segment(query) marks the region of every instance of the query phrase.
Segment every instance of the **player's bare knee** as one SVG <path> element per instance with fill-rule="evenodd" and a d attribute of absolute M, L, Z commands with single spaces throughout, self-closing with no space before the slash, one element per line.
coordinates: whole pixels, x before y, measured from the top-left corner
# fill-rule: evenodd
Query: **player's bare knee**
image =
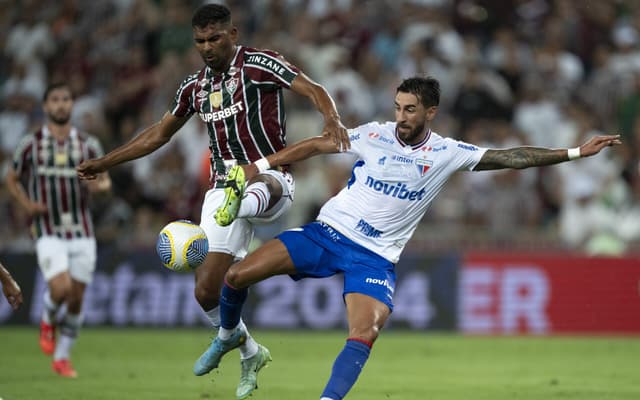
<path fill-rule="evenodd" d="M 49 290 L 50 296 L 53 302 L 59 304 L 64 302 L 67 303 L 71 295 L 71 285 L 63 282 L 59 282 L 54 285 L 49 286 Z"/>
<path fill-rule="evenodd" d="M 378 337 L 380 332 L 380 328 L 375 325 L 371 325 L 371 326 L 355 328 L 351 329 L 349 337 L 353 339 L 358 339 L 370 343 L 374 343 Z"/>
<path fill-rule="evenodd" d="M 219 288 L 216 288 L 211 285 L 207 285 L 203 283 L 198 282 L 195 287 L 194 292 L 195 297 L 197 301 L 203 309 L 208 310 L 215 307 L 219 304 L 219 300 L 220 294 Z"/>
<path fill-rule="evenodd" d="M 225 283 L 233 287 L 234 288 L 240 288 L 241 286 L 241 278 L 239 270 L 239 268 L 233 267 L 231 267 L 227 272 L 225 276 Z"/>

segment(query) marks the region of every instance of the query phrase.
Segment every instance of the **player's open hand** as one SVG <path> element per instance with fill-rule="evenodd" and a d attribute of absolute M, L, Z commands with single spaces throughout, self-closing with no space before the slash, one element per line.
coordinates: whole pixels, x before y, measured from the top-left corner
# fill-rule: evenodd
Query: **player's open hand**
<path fill-rule="evenodd" d="M 325 125 L 323 131 L 323 136 L 327 136 L 331 138 L 336 145 L 339 145 L 340 151 L 347 151 L 350 147 L 350 143 L 347 130 L 338 117 L 334 119 L 329 119 L 325 121 Z"/>
<path fill-rule="evenodd" d="M 594 155 L 598 153 L 605 147 L 618 145 L 622 144 L 620 139 L 620 135 L 598 135 L 600 136 L 595 136 L 590 139 L 584 144 L 580 146 L 580 157 L 586 157 Z"/>
<path fill-rule="evenodd" d="M 3 293 L 14 310 L 18 309 L 23 302 L 22 292 L 16 281 L 9 277 L 8 281 L 3 284 Z"/>
<path fill-rule="evenodd" d="M 98 174 L 105 171 L 105 169 L 101 164 L 100 159 L 89 159 L 91 160 L 86 160 L 76 167 L 76 170 L 79 178 L 85 180 L 89 180 L 96 179 L 97 175 Z"/>

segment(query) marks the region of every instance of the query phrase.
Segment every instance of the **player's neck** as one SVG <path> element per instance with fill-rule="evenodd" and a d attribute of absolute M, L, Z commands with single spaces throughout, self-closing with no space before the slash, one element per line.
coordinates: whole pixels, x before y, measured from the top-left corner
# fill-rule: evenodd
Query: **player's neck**
<path fill-rule="evenodd" d="M 51 121 L 47 123 L 47 127 L 49 130 L 52 136 L 59 140 L 64 140 L 70 135 L 71 129 L 71 123 L 61 124 L 57 124 Z"/>
<path fill-rule="evenodd" d="M 224 67 L 220 69 L 214 69 L 213 67 L 209 66 L 209 68 L 215 76 L 221 75 L 225 73 L 230 69 L 231 65 L 232 62 L 236 55 L 238 47 L 236 44 L 233 48 L 232 54 L 230 58 L 226 62 Z"/>

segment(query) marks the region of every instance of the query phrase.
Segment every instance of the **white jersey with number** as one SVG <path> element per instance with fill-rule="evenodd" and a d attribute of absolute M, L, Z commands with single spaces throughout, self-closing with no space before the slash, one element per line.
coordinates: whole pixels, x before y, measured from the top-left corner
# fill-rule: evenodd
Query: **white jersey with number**
<path fill-rule="evenodd" d="M 377 123 L 373 122 L 349 130 L 351 146 L 350 152 L 358 156 L 353 168 L 352 175 L 345 188 L 327 202 L 320 211 L 318 219 L 330 225 L 355 242 L 395 263 L 432 201 L 441 190 L 450 176 L 458 170 L 471 170 L 476 166 L 487 149 L 441 136 L 431 130 L 423 142 L 413 145 L 407 145 L 396 135 L 396 122 Z"/>

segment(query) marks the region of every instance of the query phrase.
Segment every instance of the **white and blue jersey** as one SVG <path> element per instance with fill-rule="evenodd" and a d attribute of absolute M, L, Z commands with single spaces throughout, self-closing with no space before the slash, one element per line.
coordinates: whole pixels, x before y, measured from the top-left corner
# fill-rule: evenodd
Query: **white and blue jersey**
<path fill-rule="evenodd" d="M 351 178 L 346 187 L 324 205 L 317 219 L 330 225 L 356 243 L 380 255 L 393 263 L 397 262 L 402 251 L 431 203 L 452 174 L 461 170 L 473 170 L 487 149 L 463 142 L 443 137 L 430 130 L 423 142 L 413 145 L 406 144 L 396 135 L 396 122 L 379 123 L 373 122 L 349 130 L 351 146 L 350 152 L 358 157 L 354 165 Z"/>
<path fill-rule="evenodd" d="M 430 131 L 423 142 L 413 145 L 404 144 L 396 133 L 396 123 L 390 122 L 382 124 L 373 122 L 350 130 L 351 153 L 357 156 L 352 175 L 345 188 L 327 202 L 320 211 L 317 222 L 284 232 L 278 237 L 285 245 L 298 272 L 293 279 L 309 277 L 321 278 L 340 273 L 344 274 L 344 294 L 353 292 L 366 294 L 388 305 L 391 310 L 395 281 L 394 265 L 419 222 L 450 176 L 458 170 L 472 170 L 479 162 L 486 149 L 444 137 Z"/>

